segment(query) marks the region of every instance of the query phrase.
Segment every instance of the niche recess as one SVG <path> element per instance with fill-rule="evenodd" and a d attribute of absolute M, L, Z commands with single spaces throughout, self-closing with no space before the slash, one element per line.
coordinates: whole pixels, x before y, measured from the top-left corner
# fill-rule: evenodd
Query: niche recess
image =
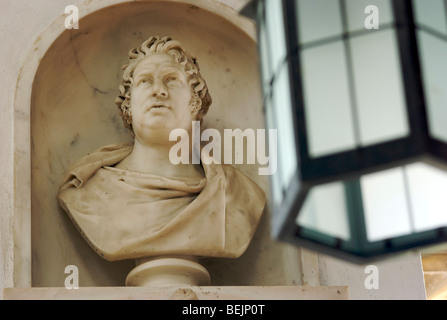
<path fill-rule="evenodd" d="M 191 1 L 171 1 L 99 1 L 93 4 L 88 1 L 79 6 L 81 17 L 78 29 L 64 30 L 65 16 L 61 16 L 35 44 L 36 49 L 31 55 L 36 70 L 29 96 L 31 103 L 29 110 L 22 106 L 21 112 L 30 116 L 30 149 L 23 148 L 24 155 L 29 152 L 29 160 L 19 159 L 16 169 L 17 179 L 21 179 L 20 165 L 26 167 L 26 161 L 31 161 L 31 183 L 30 200 L 23 199 L 22 205 L 30 202 L 30 219 L 31 240 L 29 251 L 33 259 L 27 259 L 22 253 L 15 271 L 17 279 L 28 269 L 32 275 L 31 286 L 36 287 L 64 287 L 66 265 L 74 265 L 79 268 L 80 286 L 122 286 L 127 273 L 134 267 L 134 261 L 107 262 L 101 258 L 90 248 L 58 205 L 56 197 L 58 187 L 69 165 L 75 160 L 99 147 L 113 143 L 131 141 L 130 135 L 123 126 L 114 103 L 122 73 L 122 65 L 126 63 L 128 50 L 140 44 L 151 35 L 168 35 L 182 42 L 197 57 L 214 101 L 204 121 L 204 126 L 221 130 L 225 128 L 263 128 L 262 97 L 259 83 L 257 50 L 253 23 L 218 1 L 201 0 Z M 203 263 L 211 273 L 212 285 L 300 285 L 299 255 L 297 250 L 270 240 L 269 213 L 267 208 L 257 232 L 247 252 L 239 259 L 209 259 Z M 268 193 L 268 176 L 258 176 L 257 165 L 237 165 L 240 169 L 253 179 Z M 21 231 L 26 229 L 28 216 L 24 215 L 15 222 Z M 17 247 L 26 253 L 27 245 L 16 235 Z M 18 139 L 26 139 L 18 126 L 15 132 Z M 18 93 L 25 95 L 30 86 L 19 88 Z M 16 280 L 16 285 L 24 284 L 22 280 Z"/>

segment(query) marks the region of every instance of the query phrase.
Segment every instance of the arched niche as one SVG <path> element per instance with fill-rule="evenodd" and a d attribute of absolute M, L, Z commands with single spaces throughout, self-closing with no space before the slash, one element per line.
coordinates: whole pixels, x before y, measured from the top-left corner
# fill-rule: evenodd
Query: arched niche
<path fill-rule="evenodd" d="M 235 11 L 216 0 L 162 1 L 131 1 L 101 0 L 93 2 L 87 1 L 78 6 L 80 14 L 79 29 L 64 30 L 65 16 L 61 16 L 36 40 L 18 79 L 15 104 L 15 195 L 15 286 L 62 287 L 66 276 L 64 272 L 66 265 L 75 265 L 79 268 L 80 286 L 123 286 L 126 275 L 134 265 L 134 261 L 109 262 L 102 259 L 90 248 L 58 205 L 56 197 L 58 187 L 69 165 L 78 158 L 97 148 L 111 143 L 131 141 L 131 137 L 122 124 L 114 102 L 128 50 L 138 45 L 151 35 L 168 35 L 181 41 L 197 57 L 213 98 L 213 103 L 204 121 L 204 127 L 215 128 L 221 131 L 225 128 L 264 128 L 254 27 L 252 22 L 239 16 Z M 203 262 L 211 274 L 213 285 L 300 285 L 299 252 L 295 249 L 271 240 L 269 229 L 270 213 L 267 205 L 262 221 L 247 252 L 240 259 L 209 259 Z M 260 185 L 268 193 L 268 176 L 258 176 L 257 165 L 237 165 L 240 169 Z"/>

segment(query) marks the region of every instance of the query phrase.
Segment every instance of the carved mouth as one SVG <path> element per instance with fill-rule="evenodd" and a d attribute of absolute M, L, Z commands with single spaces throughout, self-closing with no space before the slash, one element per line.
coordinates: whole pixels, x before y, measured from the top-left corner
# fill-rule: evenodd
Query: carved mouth
<path fill-rule="evenodd" d="M 150 106 L 149 105 L 148 111 L 152 110 L 153 109 L 158 109 L 156 110 L 165 108 L 169 109 L 170 107 L 166 105 L 162 104 L 154 104 Z"/>

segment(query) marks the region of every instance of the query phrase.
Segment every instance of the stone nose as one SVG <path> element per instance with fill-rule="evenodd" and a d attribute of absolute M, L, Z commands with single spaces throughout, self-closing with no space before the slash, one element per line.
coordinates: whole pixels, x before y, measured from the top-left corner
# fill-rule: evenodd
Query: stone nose
<path fill-rule="evenodd" d="M 152 95 L 153 97 L 162 98 L 167 98 L 168 96 L 168 92 L 166 87 L 162 81 L 160 80 L 155 80 L 153 86 L 152 91 Z"/>

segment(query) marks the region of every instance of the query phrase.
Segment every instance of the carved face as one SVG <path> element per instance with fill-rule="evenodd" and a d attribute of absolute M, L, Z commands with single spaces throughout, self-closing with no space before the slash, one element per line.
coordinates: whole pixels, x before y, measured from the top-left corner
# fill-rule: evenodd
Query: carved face
<path fill-rule="evenodd" d="M 191 113 L 191 109 L 190 103 L 192 95 L 192 91 L 187 82 L 187 76 L 183 69 L 183 66 L 179 64 L 168 54 L 154 54 L 145 58 L 139 63 L 134 72 L 131 95 L 132 123 L 133 128 L 136 138 L 153 141 L 154 138 L 159 137 L 162 133 L 162 140 L 167 141 L 171 130 L 179 128 L 185 129 L 189 132 L 191 129 L 191 122 L 196 118 L 196 113 Z"/>

